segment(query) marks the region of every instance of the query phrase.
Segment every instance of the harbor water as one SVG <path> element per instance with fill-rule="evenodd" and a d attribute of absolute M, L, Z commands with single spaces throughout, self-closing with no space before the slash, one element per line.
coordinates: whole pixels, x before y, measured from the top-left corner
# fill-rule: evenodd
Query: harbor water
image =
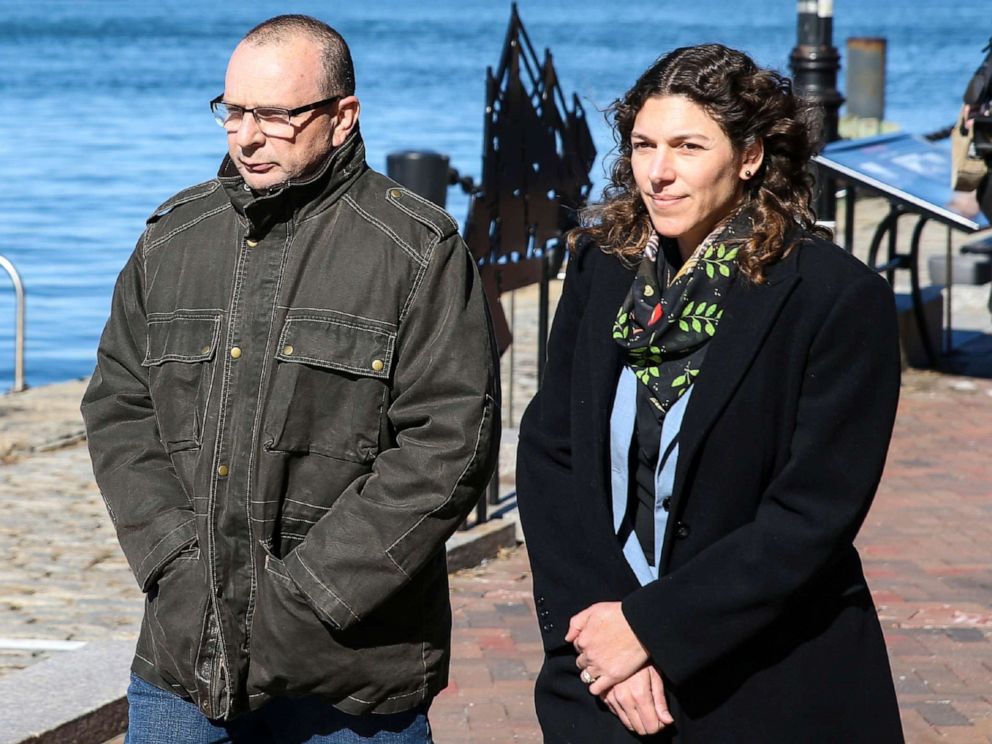
<path fill-rule="evenodd" d="M 388 0 L 367 3 L 258 1 L 239 3 L 177 1 L 127 2 L 120 0 L 0 0 L 0 98 L 4 115 L 0 138 L 0 252 L 17 264 L 28 290 L 27 379 L 32 386 L 89 374 L 115 279 L 140 233 L 146 216 L 176 190 L 213 177 L 225 147 L 224 134 L 211 118 L 206 102 L 222 91 L 226 59 L 242 34 L 255 23 L 281 12 L 314 14 L 338 28 L 353 48 L 370 165 L 384 171 L 387 153 L 410 148 L 443 151 L 463 174 L 480 175 L 485 66 L 497 65 L 510 11 L 509 3 L 490 0 L 437 0 L 427 5 Z M 586 109 L 600 157 L 593 171 L 597 194 L 604 181 L 603 161 L 613 144 L 601 113 L 657 55 L 677 46 L 715 40 L 747 51 L 761 63 L 788 72 L 788 55 L 795 42 L 795 3 L 784 0 L 602 3 L 595 0 L 520 0 L 519 11 L 539 55 L 550 46 L 565 93 L 577 92 Z M 834 42 L 841 51 L 848 36 L 885 36 L 888 40 L 887 118 L 909 131 L 927 133 L 951 123 L 992 28 L 986 2 L 904 0 L 896 6 L 879 0 L 836 0 Z M 5 278 L 0 276 L 0 391 L 12 383 L 14 303 Z M 464 196 L 452 188 L 447 207 L 462 221 L 468 205 Z"/>

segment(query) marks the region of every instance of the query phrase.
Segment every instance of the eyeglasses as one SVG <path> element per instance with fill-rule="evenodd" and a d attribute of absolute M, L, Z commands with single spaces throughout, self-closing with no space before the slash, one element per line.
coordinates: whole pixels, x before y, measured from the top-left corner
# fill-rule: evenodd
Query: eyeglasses
<path fill-rule="evenodd" d="M 335 96 L 292 109 L 267 106 L 263 107 L 247 108 L 223 101 L 222 95 L 210 101 L 210 108 L 217 123 L 230 133 L 236 132 L 240 127 L 246 113 L 254 116 L 257 125 L 263 134 L 274 137 L 292 137 L 297 131 L 291 120 L 295 116 L 337 102 L 342 96 Z"/>

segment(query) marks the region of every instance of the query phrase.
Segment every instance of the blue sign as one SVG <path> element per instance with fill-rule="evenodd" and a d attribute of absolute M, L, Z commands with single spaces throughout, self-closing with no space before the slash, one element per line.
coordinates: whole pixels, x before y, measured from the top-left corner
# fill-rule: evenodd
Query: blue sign
<path fill-rule="evenodd" d="M 989 227 L 989 221 L 979 210 L 976 200 L 969 195 L 953 191 L 950 186 L 951 174 L 951 156 L 946 144 L 937 144 L 915 135 L 898 133 L 853 140 L 841 140 L 828 144 L 815 160 L 838 176 L 874 191 L 912 210 L 967 231 L 975 231 Z"/>

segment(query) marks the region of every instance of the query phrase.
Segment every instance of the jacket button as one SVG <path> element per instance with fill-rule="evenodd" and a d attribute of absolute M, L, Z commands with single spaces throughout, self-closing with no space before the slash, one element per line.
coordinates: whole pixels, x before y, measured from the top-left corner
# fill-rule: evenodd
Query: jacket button
<path fill-rule="evenodd" d="M 246 243 L 247 247 L 252 248 L 256 247 L 258 244 L 258 240 L 246 239 Z"/>
<path fill-rule="evenodd" d="M 286 345 L 283 349 L 283 354 L 287 356 L 289 356 L 293 355 L 294 351 L 294 347 L 291 345 Z"/>
<path fill-rule="evenodd" d="M 667 512 L 670 510 L 670 506 L 671 498 L 666 496 L 662 501 L 662 506 L 663 510 Z"/>
<path fill-rule="evenodd" d="M 542 596 L 538 596 L 536 599 L 536 604 L 539 608 L 545 604 L 545 598 Z"/>
<path fill-rule="evenodd" d="M 235 359 L 239 359 L 242 355 L 242 351 L 239 347 L 235 346 L 230 349 L 230 354 L 231 358 Z"/>
<path fill-rule="evenodd" d="M 211 351 L 211 347 L 209 346 L 203 346 L 201 349 L 201 354 L 207 354 Z"/>
<path fill-rule="evenodd" d="M 397 188 L 393 188 L 389 190 L 389 196 L 393 198 L 399 198 L 402 194 L 402 190 Z"/>
<path fill-rule="evenodd" d="M 371 366 L 372 370 L 378 372 L 382 371 L 384 368 L 384 364 L 383 360 L 379 359 L 372 360 Z"/>
<path fill-rule="evenodd" d="M 229 467 L 226 465 L 220 465 L 217 469 L 217 475 L 221 477 L 227 477 L 229 473 Z"/>
<path fill-rule="evenodd" d="M 676 531 L 676 538 L 683 539 L 689 536 L 690 530 L 689 525 L 682 523 L 678 523 Z"/>

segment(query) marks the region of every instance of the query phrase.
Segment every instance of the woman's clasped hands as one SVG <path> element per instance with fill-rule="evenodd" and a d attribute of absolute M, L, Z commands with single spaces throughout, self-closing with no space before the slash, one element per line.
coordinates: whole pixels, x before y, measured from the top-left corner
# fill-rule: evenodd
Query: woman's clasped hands
<path fill-rule="evenodd" d="M 598 696 L 628 729 L 642 735 L 654 734 L 675 721 L 668 710 L 662 678 L 650 661 L 650 656 L 631 628 L 623 614 L 619 602 L 604 602 L 592 605 L 571 618 L 565 640 L 572 643 L 578 655 L 576 663 L 581 672 L 579 677 L 589 685 L 590 693 Z"/>

